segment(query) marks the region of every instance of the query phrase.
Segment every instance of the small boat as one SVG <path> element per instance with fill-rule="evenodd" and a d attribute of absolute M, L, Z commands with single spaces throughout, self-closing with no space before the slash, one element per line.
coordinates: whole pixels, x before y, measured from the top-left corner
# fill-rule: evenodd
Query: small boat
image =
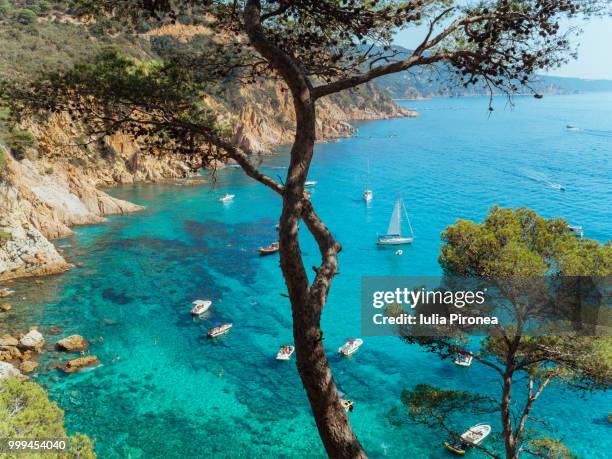
<path fill-rule="evenodd" d="M 487 424 L 477 424 L 466 431 L 466 432 L 462 434 L 459 440 L 452 443 L 450 442 L 445 442 L 444 445 L 448 450 L 458 455 L 465 455 L 467 448 L 468 448 L 474 445 L 478 445 L 491 433 L 491 426 Z"/>
<path fill-rule="evenodd" d="M 377 245 L 398 245 L 409 244 L 414 241 L 414 234 L 412 226 L 402 200 L 400 196 L 396 202 L 389 223 L 386 235 L 379 235 L 377 239 Z M 406 236 L 402 234 L 402 209 L 407 221 L 410 231 L 410 236 Z"/>
<path fill-rule="evenodd" d="M 208 300 L 195 300 L 192 304 L 193 306 L 191 310 L 191 314 L 194 315 L 201 315 L 209 309 L 212 304 L 212 301 Z"/>
<path fill-rule="evenodd" d="M 567 124 L 566 127 L 566 129 L 571 130 L 577 130 L 577 127 L 575 125 L 571 124 Z"/>
<path fill-rule="evenodd" d="M 317 181 L 306 181 L 305 183 L 305 187 L 314 187 L 317 183 Z"/>
<path fill-rule="evenodd" d="M 353 401 L 341 398 L 340 401 L 340 403 L 346 412 L 352 412 L 353 410 Z"/>
<path fill-rule="evenodd" d="M 454 362 L 456 365 L 461 366 L 467 367 L 471 366 L 473 358 L 472 354 L 469 352 L 458 352 L 457 356 Z"/>
<path fill-rule="evenodd" d="M 225 323 L 218 326 L 212 328 L 208 330 L 207 336 L 211 338 L 217 337 L 225 334 L 232 328 L 233 324 L 231 323 Z"/>
<path fill-rule="evenodd" d="M 584 237 L 584 232 L 582 226 L 570 225 L 568 225 L 568 231 L 576 236 L 581 238 Z"/>
<path fill-rule="evenodd" d="M 363 340 L 359 338 L 353 339 L 355 338 L 350 338 L 346 340 L 344 345 L 338 348 L 338 353 L 342 354 L 346 356 L 350 356 L 352 354 L 363 344 Z"/>
<path fill-rule="evenodd" d="M 219 200 L 222 202 L 229 202 L 233 200 L 235 196 L 234 194 L 224 194 Z"/>
<path fill-rule="evenodd" d="M 556 183 L 554 183 L 550 186 L 554 189 L 556 189 L 561 191 L 565 191 L 565 187 L 563 185 Z"/>
<path fill-rule="evenodd" d="M 274 242 L 268 246 L 262 247 L 261 246 L 258 250 L 261 256 L 269 255 L 275 253 L 279 251 L 279 244 L 278 242 Z"/>
<path fill-rule="evenodd" d="M 282 346 L 281 346 L 277 354 L 276 359 L 286 361 L 290 360 L 295 350 L 295 347 L 291 345 L 284 345 Z"/>

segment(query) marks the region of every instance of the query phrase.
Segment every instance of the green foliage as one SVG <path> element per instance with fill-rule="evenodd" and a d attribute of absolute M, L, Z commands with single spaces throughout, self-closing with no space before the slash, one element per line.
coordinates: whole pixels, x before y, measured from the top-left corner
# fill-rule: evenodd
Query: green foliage
<path fill-rule="evenodd" d="M 608 244 L 603 245 L 596 241 L 579 239 L 570 234 L 567 222 L 561 219 L 547 219 L 540 217 L 532 210 L 521 208 L 514 210 L 497 207 L 493 207 L 482 224 L 461 220 L 447 228 L 442 234 L 443 244 L 439 261 L 445 272 L 458 275 L 493 276 L 541 276 L 553 273 L 564 275 L 599 275 L 603 276 L 612 274 L 612 246 Z"/>
<path fill-rule="evenodd" d="M 12 234 L 2 229 L 0 229 L 0 244 L 1 244 L 12 239 Z"/>
<path fill-rule="evenodd" d="M 0 147 L 0 172 L 1 174 L 4 170 L 7 164 L 7 161 L 6 154 L 3 148 Z"/>
<path fill-rule="evenodd" d="M 16 20 L 22 24 L 30 24 L 36 21 L 37 19 L 37 13 L 31 9 L 25 8 L 21 9 L 16 12 Z"/>
<path fill-rule="evenodd" d="M 529 450 L 536 453 L 538 457 L 542 457 L 550 459 L 577 459 L 577 455 L 572 454 L 568 447 L 558 440 L 550 437 L 545 437 L 537 438 L 529 442 L 530 447 Z"/>
<path fill-rule="evenodd" d="M 21 159 L 25 157 L 28 149 L 37 148 L 38 143 L 35 137 L 28 131 L 21 130 L 13 128 L 7 132 L 0 134 L 4 142 L 9 148 L 16 159 Z"/>
<path fill-rule="evenodd" d="M 67 451 L 55 454 L 49 453 L 44 457 L 61 458 L 78 457 L 88 459 L 96 458 L 93 448 L 93 444 L 86 436 L 79 434 L 69 438 L 64 427 L 64 416 L 62 410 L 55 404 L 50 401 L 41 387 L 34 383 L 21 381 L 10 378 L 0 382 L 0 438 L 67 439 L 69 447 Z"/>

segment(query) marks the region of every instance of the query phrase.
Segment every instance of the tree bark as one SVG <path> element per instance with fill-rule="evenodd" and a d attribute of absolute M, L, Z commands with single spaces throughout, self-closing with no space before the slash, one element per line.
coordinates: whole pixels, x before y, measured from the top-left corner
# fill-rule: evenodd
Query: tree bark
<path fill-rule="evenodd" d="M 294 60 L 268 40 L 261 25 L 261 6 L 258 0 L 248 0 L 244 10 L 245 27 L 251 43 L 285 80 L 291 92 L 296 115 L 296 131 L 283 193 L 283 203 L 279 226 L 280 264 L 292 306 L 293 328 L 298 371 L 307 394 L 319 434 L 329 457 L 346 459 L 367 457 L 351 428 L 346 413 L 341 405 L 334 380 L 323 346 L 323 335 L 320 325 L 320 319 L 332 280 L 337 271 L 337 254 L 340 248 L 315 212 L 304 189 L 314 150 L 316 121 L 315 100 L 311 95 L 312 85 Z M 318 242 L 322 260 L 312 286 L 310 286 L 302 257 L 298 234 L 299 222 L 302 217 Z"/>
<path fill-rule="evenodd" d="M 503 377 L 503 383 L 501 407 L 501 415 L 503 432 L 506 455 L 506 459 L 517 459 L 518 457 L 516 450 L 516 444 L 513 431 L 510 406 L 511 400 L 512 374 L 511 372 L 506 372 Z"/>

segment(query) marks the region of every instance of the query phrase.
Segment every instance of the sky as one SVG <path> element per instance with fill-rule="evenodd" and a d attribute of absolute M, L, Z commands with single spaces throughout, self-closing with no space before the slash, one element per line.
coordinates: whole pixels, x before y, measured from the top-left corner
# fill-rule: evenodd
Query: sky
<path fill-rule="evenodd" d="M 571 25 L 580 27 L 583 31 L 580 35 L 574 37 L 572 41 L 578 45 L 578 59 L 573 61 L 558 69 L 548 72 L 549 75 L 590 79 L 612 79 L 612 18 L 598 18 L 577 22 Z M 413 50 L 424 36 L 424 29 L 420 27 L 402 31 L 396 35 L 395 40 L 397 44 Z"/>

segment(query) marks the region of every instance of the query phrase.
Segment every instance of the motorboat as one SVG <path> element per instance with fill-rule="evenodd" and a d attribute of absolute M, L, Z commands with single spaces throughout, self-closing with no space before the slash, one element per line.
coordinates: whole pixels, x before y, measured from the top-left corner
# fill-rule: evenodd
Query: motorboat
<path fill-rule="evenodd" d="M 235 196 L 234 194 L 225 194 L 219 199 L 220 201 L 226 203 L 224 202 L 229 202 L 233 200 Z"/>
<path fill-rule="evenodd" d="M 279 244 L 278 242 L 274 242 L 268 246 L 262 247 L 261 246 L 258 250 L 261 256 L 269 255 L 275 253 L 279 251 Z"/>
<path fill-rule="evenodd" d="M 582 226 L 572 225 L 568 225 L 568 231 L 576 236 L 581 238 L 584 237 L 584 233 L 583 228 Z"/>
<path fill-rule="evenodd" d="M 555 189 L 562 191 L 565 191 L 565 187 L 562 185 L 558 183 L 552 183 L 551 186 L 554 190 Z"/>
<path fill-rule="evenodd" d="M 276 359 L 286 361 L 290 360 L 295 350 L 295 347 L 291 345 L 284 345 L 282 346 L 281 346 L 277 354 Z"/>
<path fill-rule="evenodd" d="M 395 203 L 386 234 L 377 236 L 377 245 L 398 245 L 409 244 L 414 241 L 414 234 L 413 229 L 401 197 Z M 402 214 L 403 213 L 407 221 L 410 231 L 410 236 L 402 234 Z"/>
<path fill-rule="evenodd" d="M 473 356 L 470 352 L 458 352 L 457 356 L 454 361 L 455 364 L 459 366 L 469 367 L 472 364 Z"/>
<path fill-rule="evenodd" d="M 206 312 L 210 307 L 212 305 L 212 301 L 208 300 L 195 300 L 192 304 L 191 314 L 199 316 Z"/>
<path fill-rule="evenodd" d="M 481 423 L 473 426 L 461 435 L 457 441 L 451 442 L 445 442 L 444 445 L 448 450 L 458 455 L 464 455 L 469 447 L 480 444 L 491 432 L 491 425 Z"/>
<path fill-rule="evenodd" d="M 341 398 L 340 401 L 340 403 L 346 412 L 352 412 L 354 406 L 353 401 Z"/>
<path fill-rule="evenodd" d="M 207 332 L 208 337 L 213 338 L 226 334 L 232 328 L 233 324 L 231 323 L 225 323 L 218 326 L 212 328 L 208 330 L 208 334 Z"/>
<path fill-rule="evenodd" d="M 312 187 L 316 186 L 317 182 L 318 181 L 314 181 L 310 180 L 312 181 L 306 181 L 304 185 L 306 186 L 304 187 Z"/>
<path fill-rule="evenodd" d="M 346 356 L 349 356 L 359 349 L 359 347 L 363 344 L 363 340 L 359 338 L 350 338 L 346 340 L 344 345 L 338 348 L 338 353 L 342 354 Z"/>

